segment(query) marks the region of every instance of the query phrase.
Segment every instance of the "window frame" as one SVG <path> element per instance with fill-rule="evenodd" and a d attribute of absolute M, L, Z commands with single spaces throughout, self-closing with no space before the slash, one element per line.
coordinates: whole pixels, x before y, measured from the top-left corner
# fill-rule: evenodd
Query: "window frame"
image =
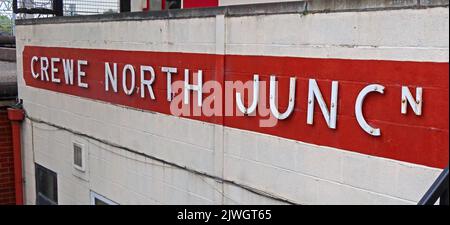
<path fill-rule="evenodd" d="M 96 198 L 97 199 L 107 204 L 108 205 L 119 205 L 119 204 L 99 194 L 91 190 L 90 193 L 90 201 L 91 205 L 96 205 L 95 202 Z"/>
<path fill-rule="evenodd" d="M 52 205 L 58 205 L 58 177 L 57 173 L 37 163 L 35 163 L 35 182 L 36 200 L 36 204 L 39 205 L 43 205 L 47 204 Z M 41 171 L 42 172 L 48 175 L 52 175 L 54 176 L 53 189 L 53 193 L 55 193 L 55 199 L 51 199 L 42 192 L 41 193 L 42 188 L 39 183 L 38 175 Z M 41 202 L 40 199 L 44 200 L 44 202 Z"/>
<path fill-rule="evenodd" d="M 72 163 L 73 167 L 79 171 L 84 173 L 85 171 L 86 173 L 86 149 L 85 144 L 82 143 L 78 141 L 73 141 L 72 144 L 72 153 L 76 152 L 75 151 L 75 146 L 76 146 L 80 147 L 81 151 L 81 162 L 82 166 L 81 167 L 76 164 L 75 161 L 75 156 L 73 153 Z"/>

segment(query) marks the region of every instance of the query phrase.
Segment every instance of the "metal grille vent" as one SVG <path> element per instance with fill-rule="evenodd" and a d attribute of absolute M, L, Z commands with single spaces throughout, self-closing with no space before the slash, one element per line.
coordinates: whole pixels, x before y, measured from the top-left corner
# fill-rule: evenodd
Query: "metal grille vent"
<path fill-rule="evenodd" d="M 73 161 L 74 167 L 79 170 L 84 171 L 84 162 L 83 157 L 84 159 L 83 147 L 82 145 L 75 143 L 73 145 L 73 155 L 74 153 Z"/>

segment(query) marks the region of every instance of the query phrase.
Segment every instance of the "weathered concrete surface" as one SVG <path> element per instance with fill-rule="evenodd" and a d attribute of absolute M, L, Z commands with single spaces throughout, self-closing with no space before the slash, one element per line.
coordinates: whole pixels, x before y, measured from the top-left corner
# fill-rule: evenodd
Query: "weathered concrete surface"
<path fill-rule="evenodd" d="M 16 53 L 15 49 L 11 48 L 0 48 L 0 99 L 15 98 L 17 95 L 17 80 L 16 57 Z"/>
<path fill-rule="evenodd" d="M 450 1 L 446 0 L 375 0 L 321 0 L 299 1 L 290 1 L 273 3 L 270 1 L 257 1 L 270 3 L 235 5 L 208 8 L 197 8 L 177 10 L 152 11 L 148 12 L 137 12 L 114 14 L 93 15 L 87 16 L 59 17 L 17 20 L 16 25 L 50 24 L 61 23 L 78 23 L 97 22 L 120 21 L 158 20 L 165 19 L 182 19 L 191 18 L 214 17 L 217 15 L 236 16 L 245 16 L 298 13 L 302 14 L 311 13 L 337 12 L 348 11 L 360 11 L 385 10 L 432 7 L 439 7 L 443 6 L 448 7 Z"/>
<path fill-rule="evenodd" d="M 14 48 L 6 48 L 0 47 L 0 61 L 15 62 L 16 62 L 16 49 Z"/>

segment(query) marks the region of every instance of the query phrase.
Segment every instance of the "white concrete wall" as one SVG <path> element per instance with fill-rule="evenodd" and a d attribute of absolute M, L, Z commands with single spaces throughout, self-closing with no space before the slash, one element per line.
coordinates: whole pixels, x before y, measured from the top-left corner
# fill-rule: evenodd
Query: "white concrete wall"
<path fill-rule="evenodd" d="M 146 0 L 131 0 L 130 3 L 130 8 L 131 12 L 137 12 L 142 11 L 143 8 L 146 7 Z"/>
<path fill-rule="evenodd" d="M 131 0 L 131 8 L 131 12 L 138 12 L 143 11 L 143 9 L 147 7 L 147 1 L 145 0 Z M 154 11 L 155 10 L 161 10 L 162 4 L 162 0 L 150 0 L 150 10 Z"/>
<path fill-rule="evenodd" d="M 159 158 L 205 173 L 216 176 L 301 204 L 415 204 L 439 173 L 438 169 L 289 140 L 156 113 L 144 112 L 110 104 L 33 88 L 25 86 L 23 79 L 19 78 L 19 92 L 29 116 Z M 218 17 L 186 19 L 36 25 L 17 26 L 18 73 L 22 74 L 22 52 L 25 45 L 56 47 L 176 52 L 276 55 L 329 58 L 379 59 L 448 62 L 448 8 L 431 8 L 426 9 L 315 14 L 309 15 L 282 15 L 235 17 L 228 18 Z M 281 202 L 257 195 L 239 187 L 222 183 L 133 154 L 50 126 L 27 120 L 23 126 L 23 135 L 26 201 L 29 205 L 35 202 L 34 161 L 58 173 L 60 204 L 89 204 L 89 189 L 122 204 L 276 204 Z M 84 142 L 89 148 L 88 170 L 82 179 L 74 175 L 70 152 L 73 140 Z"/>

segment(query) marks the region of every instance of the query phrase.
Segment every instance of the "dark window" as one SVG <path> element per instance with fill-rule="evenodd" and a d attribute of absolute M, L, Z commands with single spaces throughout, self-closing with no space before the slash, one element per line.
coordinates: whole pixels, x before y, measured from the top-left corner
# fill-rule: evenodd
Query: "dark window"
<path fill-rule="evenodd" d="M 58 204 L 57 178 L 57 174 L 54 172 L 40 165 L 35 164 L 36 175 L 36 205 L 54 205 Z"/>
<path fill-rule="evenodd" d="M 99 199 L 95 198 L 94 202 L 95 200 L 95 205 L 109 205 L 109 204 Z"/>
<path fill-rule="evenodd" d="M 120 0 L 120 12 L 130 12 L 131 10 L 131 5 L 130 0 Z"/>
<path fill-rule="evenodd" d="M 83 158 L 82 146 L 78 144 L 74 143 L 73 147 L 74 149 L 74 165 L 80 168 L 83 168 L 83 162 L 82 158 Z"/>
<path fill-rule="evenodd" d="M 167 0 L 166 2 L 168 10 L 169 9 L 180 9 L 181 7 L 181 0 Z"/>

